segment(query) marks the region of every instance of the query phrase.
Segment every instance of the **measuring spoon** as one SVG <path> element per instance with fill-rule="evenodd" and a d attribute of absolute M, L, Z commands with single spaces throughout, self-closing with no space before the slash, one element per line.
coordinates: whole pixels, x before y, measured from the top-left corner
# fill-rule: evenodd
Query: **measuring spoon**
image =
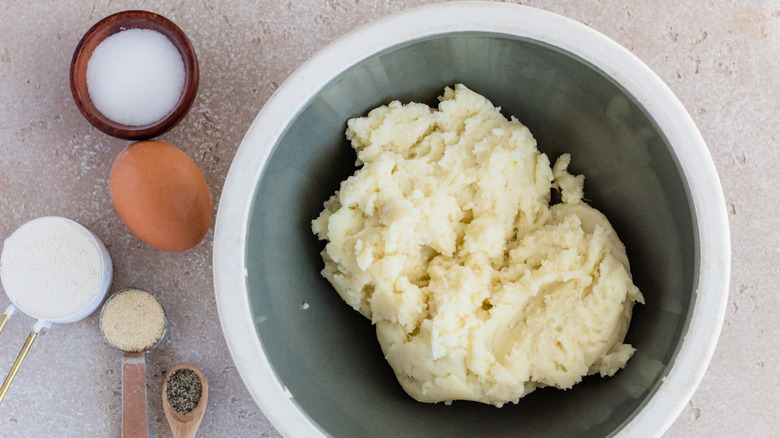
<path fill-rule="evenodd" d="M 94 234 L 78 223 L 64 217 L 48 216 L 31 220 L 20 227 L 5 240 L 0 258 L 0 280 L 11 303 L 0 318 L 0 333 L 12 315 L 17 309 L 37 320 L 0 389 L 0 404 L 6 395 L 33 343 L 42 329 L 50 327 L 52 323 L 72 323 L 83 319 L 95 311 L 103 300 L 110 286 L 112 278 L 112 264 L 110 256 L 102 241 Z M 69 314 L 40 314 L 31 304 L 25 295 L 31 292 L 20 287 L 20 278 L 33 275 L 38 285 L 55 284 L 60 280 L 89 275 L 89 272 L 67 272 L 67 266 L 61 263 L 44 263 L 48 257 L 50 261 L 56 261 L 71 254 L 63 254 L 67 249 L 62 247 L 56 240 L 57 232 L 71 232 L 76 231 L 81 250 L 78 254 L 82 257 L 99 257 L 100 263 L 99 281 L 94 296 L 81 307 Z M 39 257 L 35 260 L 24 257 L 14 258 L 20 254 L 18 245 L 26 245 L 26 251 Z M 45 299 L 52 299 L 57 292 L 43 290 Z M 57 266 L 50 270 L 44 270 L 39 267 L 49 265 Z M 59 294 L 57 298 L 72 298 Z"/>
<path fill-rule="evenodd" d="M 162 341 L 167 330 L 167 319 L 164 309 L 157 299 L 150 292 L 137 288 L 130 288 L 121 290 L 107 299 L 101 310 L 100 325 L 103 336 L 110 345 L 123 353 L 122 366 L 122 419 L 123 425 L 122 434 L 123 438 L 148 438 L 148 433 L 145 358 L 148 351 L 158 346 Z M 121 343 L 114 333 L 123 333 L 122 331 L 117 332 L 107 325 L 113 321 L 106 321 L 106 308 L 110 309 L 108 317 L 112 318 L 111 312 L 115 312 L 110 303 L 125 294 L 140 293 L 152 298 L 162 311 L 163 327 L 159 337 L 148 345 L 136 348 L 129 347 Z M 144 324 L 143 318 L 137 318 L 137 308 L 128 310 L 127 316 L 132 316 L 136 318 L 127 318 L 120 322 L 120 330 L 127 329 L 124 333 L 131 332 L 135 329 L 144 329 L 149 327 L 132 326 L 132 324 Z"/>

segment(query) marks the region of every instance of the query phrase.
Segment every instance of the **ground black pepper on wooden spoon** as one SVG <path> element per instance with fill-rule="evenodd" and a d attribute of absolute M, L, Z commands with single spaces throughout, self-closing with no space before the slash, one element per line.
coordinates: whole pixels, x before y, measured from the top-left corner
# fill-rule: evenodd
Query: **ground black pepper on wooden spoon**
<path fill-rule="evenodd" d="M 171 406 L 178 412 L 182 414 L 186 414 L 192 411 L 197 405 L 200 399 L 202 391 L 202 386 L 200 378 L 193 370 L 186 368 L 182 368 L 172 373 L 167 382 L 166 395 Z"/>
<path fill-rule="evenodd" d="M 208 399 L 208 383 L 204 374 L 197 366 L 188 363 L 179 365 L 170 370 L 166 376 L 162 390 L 163 409 L 168 420 L 174 438 L 192 438 L 196 436 L 199 425 L 204 415 Z"/>

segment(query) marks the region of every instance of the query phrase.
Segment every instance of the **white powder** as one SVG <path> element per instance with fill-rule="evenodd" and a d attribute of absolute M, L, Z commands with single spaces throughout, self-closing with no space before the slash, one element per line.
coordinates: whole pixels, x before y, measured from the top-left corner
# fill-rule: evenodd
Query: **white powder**
<path fill-rule="evenodd" d="M 0 265 L 3 285 L 7 294 L 19 308 L 36 317 L 49 320 L 61 318 L 75 313 L 87 305 L 100 291 L 102 264 L 100 251 L 91 236 L 74 223 L 58 217 L 45 217 L 27 223 L 14 232 L 4 243 Z"/>
<path fill-rule="evenodd" d="M 185 74 L 184 63 L 179 52 L 170 40 L 159 32 L 148 29 L 129 29 L 108 37 L 96 47 L 87 65 L 87 85 L 90 97 L 96 107 L 103 115 L 116 122 L 132 126 L 142 126 L 159 121 L 171 112 L 180 98 L 184 87 Z"/>

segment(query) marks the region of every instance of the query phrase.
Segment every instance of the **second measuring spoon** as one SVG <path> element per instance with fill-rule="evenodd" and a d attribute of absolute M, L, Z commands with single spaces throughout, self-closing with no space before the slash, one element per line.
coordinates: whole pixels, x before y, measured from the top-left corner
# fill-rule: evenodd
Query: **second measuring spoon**
<path fill-rule="evenodd" d="M 4 399 L 32 345 L 42 329 L 49 327 L 51 323 L 71 323 L 81 320 L 91 314 L 99 307 L 111 284 L 113 270 L 110 255 L 102 242 L 97 236 L 75 221 L 62 217 L 50 216 L 34 219 L 24 224 L 5 240 L 0 258 L 0 279 L 11 303 L 0 318 L 0 333 L 10 317 L 17 309 L 37 320 L 0 389 L 0 403 Z"/>
<path fill-rule="evenodd" d="M 145 358 L 146 353 L 160 344 L 166 331 L 167 321 L 164 309 L 157 299 L 149 292 L 141 289 L 134 288 L 122 290 L 111 296 L 104 305 L 100 317 L 100 324 L 103 335 L 110 345 L 123 352 L 122 379 L 122 390 L 123 398 L 122 405 L 123 437 L 127 438 L 131 437 L 147 438 L 148 434 Z"/>

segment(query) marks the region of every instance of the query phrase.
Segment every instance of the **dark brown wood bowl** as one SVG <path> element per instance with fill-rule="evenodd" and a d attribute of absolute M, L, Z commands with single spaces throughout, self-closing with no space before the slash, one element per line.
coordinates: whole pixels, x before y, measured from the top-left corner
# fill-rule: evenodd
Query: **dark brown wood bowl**
<path fill-rule="evenodd" d="M 140 140 L 147 139 L 160 135 L 173 127 L 184 118 L 196 98 L 199 82 L 199 68 L 195 50 L 182 30 L 167 18 L 152 12 L 136 10 L 130 10 L 117 13 L 102 19 L 86 32 L 76 47 L 70 66 L 70 83 L 72 95 L 77 106 L 86 119 L 99 130 L 114 137 L 131 140 Z M 185 75 L 183 92 L 173 110 L 163 118 L 151 124 L 136 126 L 131 126 L 118 123 L 106 117 L 96 108 L 89 95 L 86 76 L 88 62 L 95 48 L 107 37 L 127 29 L 150 29 L 160 32 L 170 40 L 180 53 L 184 63 Z"/>

